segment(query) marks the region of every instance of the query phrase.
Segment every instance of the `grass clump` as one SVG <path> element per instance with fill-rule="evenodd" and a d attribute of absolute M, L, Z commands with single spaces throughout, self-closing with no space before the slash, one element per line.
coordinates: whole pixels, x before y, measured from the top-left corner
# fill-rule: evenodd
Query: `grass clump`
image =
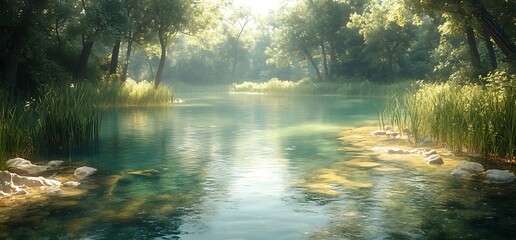
<path fill-rule="evenodd" d="M 14 104 L 5 97 L 4 92 L 2 92 L 0 96 L 0 169 L 5 169 L 5 163 L 3 160 L 13 156 L 27 155 L 33 153 L 35 149 L 32 141 L 35 133 L 35 129 L 31 127 L 30 120 L 31 118 L 30 113 L 24 110 L 24 106 Z"/>
<path fill-rule="evenodd" d="M 429 137 L 435 141 L 443 143 L 449 148 L 455 151 L 462 152 L 478 153 L 485 157 L 492 158 L 501 158 L 514 161 L 516 154 L 516 77 L 502 70 L 493 73 L 482 79 L 487 85 L 470 84 L 459 84 L 454 82 L 427 84 L 421 84 L 420 89 L 416 92 L 397 99 L 403 105 L 393 106 L 387 106 L 387 112 L 396 112 L 404 114 L 406 120 L 401 122 L 411 131 L 411 140 L 417 143 L 421 141 L 423 137 Z M 397 116 L 383 115 L 392 122 L 396 122 Z"/>
<path fill-rule="evenodd" d="M 138 106 L 163 105 L 170 104 L 173 99 L 173 94 L 171 89 L 165 86 L 161 86 L 156 89 L 153 83 L 148 81 L 143 81 L 137 82 L 133 79 L 129 78 L 125 82 L 121 82 L 116 79 L 107 79 L 101 82 L 97 88 L 99 97 L 101 98 L 102 104 L 105 107 L 115 107 Z"/>
<path fill-rule="evenodd" d="M 57 150 L 65 148 L 71 148 L 75 146 L 82 146 L 91 144 L 97 141 L 98 137 L 101 120 L 101 112 L 100 105 L 101 103 L 100 92 L 93 83 L 86 82 L 81 82 L 72 84 L 46 84 L 40 89 L 41 95 L 36 109 L 35 110 L 38 116 L 37 125 L 40 128 L 42 141 L 50 150 Z"/>
<path fill-rule="evenodd" d="M 165 105 L 172 102 L 173 96 L 171 89 L 166 87 L 155 89 L 153 84 L 145 81 L 139 82 L 130 79 L 125 82 L 103 80 L 99 82 L 93 82 L 85 81 L 72 83 L 68 82 L 46 83 L 38 89 L 37 97 L 31 97 L 28 101 L 3 88 L 0 88 L 0 169 L 4 169 L 6 159 L 18 156 L 26 156 L 36 153 L 43 148 L 51 152 L 67 152 L 71 154 L 74 149 L 93 146 L 98 142 L 103 110 L 107 108 L 133 106 Z"/>
<path fill-rule="evenodd" d="M 368 81 L 346 81 L 340 80 L 333 82 L 315 82 L 306 78 L 297 82 L 280 80 L 276 78 L 273 78 L 266 82 L 260 83 L 250 82 L 246 82 L 239 84 L 233 84 L 230 88 L 230 92 L 243 92 L 266 93 L 282 95 L 315 95 L 326 94 L 347 96 L 360 97 L 377 97 L 390 95 L 401 90 L 414 91 L 412 82 L 407 81 L 387 84 L 381 84 Z"/>

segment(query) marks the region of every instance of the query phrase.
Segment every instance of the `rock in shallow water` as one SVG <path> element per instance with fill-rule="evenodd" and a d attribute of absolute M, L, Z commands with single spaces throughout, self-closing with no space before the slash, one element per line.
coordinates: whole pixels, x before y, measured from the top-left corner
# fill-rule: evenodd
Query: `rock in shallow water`
<path fill-rule="evenodd" d="M 24 195 L 28 193 L 26 190 L 27 188 L 42 187 L 59 187 L 62 183 L 56 180 L 48 179 L 41 177 L 31 177 L 21 176 L 17 174 L 6 171 L 2 171 L 0 174 L 0 192 L 4 192 L 0 195 L 8 195 L 12 194 L 19 195 L 21 194 Z"/>
<path fill-rule="evenodd" d="M 431 155 L 424 159 L 426 163 L 431 164 L 444 164 L 444 162 L 441 156 L 437 154 L 432 154 L 434 155 Z"/>
<path fill-rule="evenodd" d="M 93 174 L 98 170 L 96 169 L 91 167 L 83 166 L 84 167 L 80 167 L 75 170 L 74 175 L 79 179 L 84 179 L 84 178 Z"/>
<path fill-rule="evenodd" d="M 451 176 L 458 178 L 469 178 L 473 176 L 474 175 L 469 172 L 464 170 L 459 169 L 455 169 L 451 172 Z"/>
<path fill-rule="evenodd" d="M 473 162 L 469 162 L 465 161 L 460 163 L 459 163 L 456 168 L 462 170 L 467 171 L 473 174 L 477 174 L 482 172 L 485 170 L 483 166 L 481 164 Z"/>
<path fill-rule="evenodd" d="M 370 134 L 375 136 L 379 136 L 386 135 L 386 131 L 384 130 L 377 130 L 370 133 Z"/>
<path fill-rule="evenodd" d="M 72 181 L 68 181 L 62 184 L 65 185 L 63 186 L 74 188 L 79 186 L 81 184 L 78 182 Z"/>
<path fill-rule="evenodd" d="M 496 183 L 509 183 L 515 180 L 516 177 L 515 174 L 507 170 L 491 169 L 485 172 L 487 178 L 489 182 Z"/>
<path fill-rule="evenodd" d="M 23 175 L 37 175 L 48 170 L 49 166 L 41 166 L 32 164 L 31 161 L 21 158 L 15 158 L 7 161 L 7 166 L 10 172 L 11 172 Z"/>

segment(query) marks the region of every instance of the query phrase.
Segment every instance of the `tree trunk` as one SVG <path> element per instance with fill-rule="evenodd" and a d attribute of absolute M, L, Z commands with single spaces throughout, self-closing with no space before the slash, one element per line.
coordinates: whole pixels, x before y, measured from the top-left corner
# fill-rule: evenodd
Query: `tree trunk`
<path fill-rule="evenodd" d="M 324 43 L 321 39 L 320 43 L 322 56 L 321 57 L 323 61 L 324 76 L 326 80 L 329 80 L 329 73 L 327 60 L 327 56 L 326 49 L 324 45 Z"/>
<path fill-rule="evenodd" d="M 480 70 L 481 66 L 480 57 L 477 46 L 473 29 L 469 26 L 466 26 L 466 29 L 465 29 L 471 57 L 471 62 L 473 66 L 476 71 Z"/>
<path fill-rule="evenodd" d="M 19 34 L 15 32 L 12 36 L 12 43 L 10 47 L 8 52 L 7 73 L 7 81 L 8 85 L 14 88 L 16 87 L 17 83 L 17 75 L 19 63 L 19 54 L 22 42 L 20 37 Z"/>
<path fill-rule="evenodd" d="M 121 41 L 119 40 L 120 39 L 116 40 L 112 50 L 111 60 L 110 64 L 109 73 L 110 75 L 115 74 L 116 74 L 117 70 L 119 53 Z"/>
<path fill-rule="evenodd" d="M 132 48 L 132 46 L 133 40 L 131 36 L 128 40 L 127 47 L 127 49 L 125 59 L 123 64 L 123 68 L 122 72 L 121 79 L 122 82 L 126 80 L 127 79 L 127 75 L 128 67 L 130 59 Z"/>
<path fill-rule="evenodd" d="M 484 30 L 485 31 L 482 31 L 487 51 L 488 49 L 488 53 L 492 70 L 496 70 L 497 68 L 497 61 L 495 52 L 493 44 L 491 41 L 489 34 Z"/>
<path fill-rule="evenodd" d="M 87 68 L 89 58 L 94 42 L 92 41 L 87 41 L 83 46 L 79 60 L 76 70 L 74 78 L 77 80 L 83 79 L 86 77 L 87 71 L 88 66 Z"/>
<path fill-rule="evenodd" d="M 59 31 L 59 17 L 56 16 L 55 19 L 55 30 L 57 45 L 57 57 L 59 60 L 62 56 L 62 42 L 61 37 Z"/>
<path fill-rule="evenodd" d="M 481 0 L 470 0 L 473 7 L 473 14 L 475 17 L 489 34 L 497 45 L 498 45 L 504 54 L 509 59 L 515 59 L 516 47 L 512 41 L 490 14 L 480 1 Z"/>
<path fill-rule="evenodd" d="M 329 58 L 330 56 L 329 72 L 330 80 L 335 80 L 334 78 L 336 66 L 337 65 L 336 62 L 337 60 L 335 48 L 333 40 L 331 42 L 330 40 Z"/>
<path fill-rule="evenodd" d="M 307 58 L 314 68 L 314 69 L 316 72 L 318 81 L 322 81 L 323 78 L 322 77 L 320 70 L 318 66 L 315 62 L 313 58 L 310 53 L 309 53 L 307 49 L 304 49 L 303 51 L 305 54 Z"/>
<path fill-rule="evenodd" d="M 159 36 L 160 43 L 161 47 L 161 54 L 159 66 L 156 74 L 155 83 L 155 88 L 157 89 L 159 87 L 161 80 L 165 62 L 166 58 L 166 43 L 164 37 L 165 36 Z"/>

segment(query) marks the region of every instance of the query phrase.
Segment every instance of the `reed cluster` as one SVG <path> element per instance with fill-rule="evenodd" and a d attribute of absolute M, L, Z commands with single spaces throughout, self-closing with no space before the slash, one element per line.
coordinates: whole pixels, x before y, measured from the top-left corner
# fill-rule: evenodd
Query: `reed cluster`
<path fill-rule="evenodd" d="M 103 106 L 110 107 L 116 106 L 117 107 L 138 106 L 161 105 L 170 104 L 173 100 L 173 94 L 171 89 L 165 86 L 161 86 L 156 89 L 153 83 L 148 81 L 143 81 L 137 82 L 133 79 L 129 78 L 124 82 L 113 80 L 105 80 L 99 83 L 95 89 L 98 89 L 101 100 Z"/>
<path fill-rule="evenodd" d="M 67 82 L 45 84 L 40 87 L 37 97 L 32 97 L 27 101 L 0 87 L 0 169 L 5 168 L 5 160 L 16 156 L 27 156 L 43 148 L 53 152 L 57 151 L 71 153 L 76 147 L 93 146 L 97 143 L 102 119 L 102 113 L 105 108 L 148 105 L 160 105 L 172 103 L 173 95 L 171 89 L 166 87 L 155 89 L 153 84 L 145 81 L 138 83 L 130 79 L 125 82 L 110 81 L 90 82 L 86 81 L 73 83 Z"/>
<path fill-rule="evenodd" d="M 42 87 L 40 97 L 35 110 L 38 115 L 37 125 L 41 130 L 40 136 L 42 141 L 37 141 L 45 143 L 48 149 L 55 150 L 77 146 L 82 146 L 94 143 L 98 138 L 99 131 L 101 120 L 101 111 L 100 106 L 101 100 L 100 96 L 100 91 L 96 90 L 95 85 L 87 82 L 82 82 L 73 84 L 47 84 Z"/>
<path fill-rule="evenodd" d="M 424 138 L 430 138 L 443 144 L 454 151 L 476 153 L 480 154 L 484 157 L 495 158 L 501 158 L 511 161 L 515 159 L 516 153 L 516 75 L 507 73 L 503 71 L 497 71 L 482 79 L 486 84 L 481 85 L 475 84 L 460 84 L 452 82 L 436 84 L 421 84 L 420 89 L 415 93 L 394 99 L 398 104 L 387 104 L 387 109 L 379 119 L 385 119 L 399 129 L 408 129 L 412 140 L 417 143 Z M 384 124 L 384 120 L 379 123 Z"/>
<path fill-rule="evenodd" d="M 250 82 L 246 82 L 239 84 L 234 84 L 228 89 L 232 92 L 245 92 L 268 93 L 282 95 L 310 95 L 327 94 L 358 97 L 373 97 L 386 96 L 402 90 L 409 91 L 415 91 L 412 82 L 405 81 L 387 84 L 374 83 L 366 80 L 360 81 L 356 80 L 352 81 L 342 81 L 340 80 L 332 82 L 315 82 L 306 78 L 297 82 L 281 80 L 274 78 L 266 82 L 260 83 Z"/>
<path fill-rule="evenodd" d="M 13 104 L 11 100 L 7 99 L 5 90 L 3 93 L 0 89 L 0 169 L 5 169 L 5 162 L 3 160 L 11 156 L 26 155 L 32 153 L 35 149 L 35 147 L 32 140 L 36 132 L 35 128 L 31 128 L 31 117 L 29 112 L 25 111 L 23 105 L 19 104 Z"/>

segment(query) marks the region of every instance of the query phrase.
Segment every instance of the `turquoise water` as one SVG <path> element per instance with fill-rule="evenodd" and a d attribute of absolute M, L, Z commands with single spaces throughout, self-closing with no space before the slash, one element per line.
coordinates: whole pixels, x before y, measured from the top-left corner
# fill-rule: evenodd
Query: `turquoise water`
<path fill-rule="evenodd" d="M 28 206 L 9 221 L 0 222 L 1 238 L 24 239 L 292 239 L 453 239 L 461 238 L 508 239 L 516 235 L 516 189 L 514 184 L 498 185 L 484 183 L 481 179 L 455 180 L 449 176 L 450 166 L 430 167 L 425 164 L 383 160 L 359 151 L 343 151 L 340 147 L 354 144 L 338 137 L 343 128 L 375 124 L 377 107 L 381 104 L 378 100 L 350 99 L 332 96 L 306 97 L 274 97 L 261 95 L 222 94 L 208 97 L 185 96 L 186 103 L 168 108 L 133 108 L 106 112 L 103 118 L 99 149 L 94 153 L 73 156 L 74 162 L 98 168 L 99 172 L 81 185 L 82 195 L 52 196 L 49 201 Z M 356 159 L 368 159 L 357 164 Z M 328 183 L 320 189 L 319 183 Z"/>

